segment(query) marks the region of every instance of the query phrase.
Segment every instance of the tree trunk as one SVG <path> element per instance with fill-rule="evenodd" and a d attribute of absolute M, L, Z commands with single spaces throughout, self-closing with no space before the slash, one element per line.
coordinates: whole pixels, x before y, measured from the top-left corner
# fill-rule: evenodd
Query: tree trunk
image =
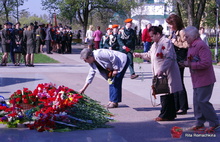
<path fill-rule="evenodd" d="M 5 17 L 7 22 L 8 20 L 9 22 L 9 12 L 7 6 L 7 0 L 5 0 L 3 4 L 3 5 L 5 12 L 5 16 L 7 17 Z"/>

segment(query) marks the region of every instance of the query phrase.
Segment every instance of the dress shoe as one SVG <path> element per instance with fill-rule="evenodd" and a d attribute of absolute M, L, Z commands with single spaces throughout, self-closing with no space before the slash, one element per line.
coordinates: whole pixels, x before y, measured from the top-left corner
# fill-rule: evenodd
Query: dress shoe
<path fill-rule="evenodd" d="M 180 110 L 175 113 L 178 115 L 183 115 L 187 114 L 187 113 L 186 109 L 184 112 L 184 110 Z"/>
<path fill-rule="evenodd" d="M 153 120 L 158 121 L 173 121 L 175 119 L 169 119 L 158 117 Z"/>
<path fill-rule="evenodd" d="M 134 75 L 130 75 L 132 76 L 129 78 L 134 79 L 140 76 L 138 75 L 132 74 Z"/>
<path fill-rule="evenodd" d="M 200 125 L 202 126 L 194 126 L 189 129 L 190 130 L 194 131 L 203 130 L 205 129 L 204 125 Z"/>
<path fill-rule="evenodd" d="M 118 103 L 110 102 L 109 102 L 107 106 L 107 108 L 117 108 L 118 107 Z"/>

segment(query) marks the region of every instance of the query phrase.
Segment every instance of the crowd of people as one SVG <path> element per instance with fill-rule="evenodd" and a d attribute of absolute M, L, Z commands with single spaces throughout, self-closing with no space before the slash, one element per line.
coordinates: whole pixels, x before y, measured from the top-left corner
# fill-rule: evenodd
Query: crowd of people
<path fill-rule="evenodd" d="M 21 26 L 20 22 L 18 22 L 14 24 L 10 22 L 5 22 L 3 25 L 3 29 L 1 29 L 0 35 L 2 50 L 3 55 L 2 58 L 1 66 L 6 66 L 8 62 L 8 57 L 10 53 L 10 58 L 12 62 L 15 66 L 20 66 L 21 57 L 23 54 L 25 65 L 29 67 L 34 67 L 34 53 L 43 53 L 43 47 L 46 46 L 46 53 L 48 54 L 52 54 L 52 52 L 56 52 L 61 54 L 70 53 L 71 53 L 71 45 L 73 37 L 73 33 L 71 29 L 71 27 L 65 25 L 59 24 L 59 26 L 53 26 L 52 24 L 48 24 L 46 25 L 42 23 L 35 22 L 28 25 Z M 81 31 L 79 30 L 76 37 L 80 38 L 81 36 Z"/>
<path fill-rule="evenodd" d="M 97 71 L 107 80 L 112 80 L 109 84 L 109 102 L 107 105 L 108 108 L 117 108 L 122 100 L 122 80 L 128 67 L 130 69 L 131 79 L 135 79 L 139 76 L 134 73 L 133 62 L 133 57 L 142 59 L 151 62 L 153 75 L 158 76 L 166 75 L 168 80 L 168 85 L 170 92 L 160 96 L 161 104 L 161 108 L 159 116 L 154 121 L 172 121 L 179 115 L 186 115 L 189 108 L 188 103 L 187 92 L 184 83 L 184 71 L 185 67 L 189 67 L 191 74 L 193 89 L 193 98 L 194 114 L 197 124 L 190 129 L 195 131 L 203 129 L 210 132 L 220 127 L 219 120 L 213 107 L 209 100 L 210 100 L 214 84 L 216 81 L 212 63 L 212 59 L 211 52 L 207 44 L 200 37 L 199 31 L 196 27 L 190 26 L 185 28 L 183 22 L 179 16 L 175 14 L 171 14 L 166 20 L 172 32 L 170 36 L 168 37 L 163 34 L 163 28 L 161 25 L 157 26 L 153 26 L 148 23 L 142 33 L 142 40 L 144 47 L 144 53 L 138 53 L 134 52 L 137 38 L 135 31 L 131 28 L 132 24 L 132 19 L 126 19 L 124 27 L 119 28 L 119 25 L 114 25 L 106 29 L 106 34 L 102 35 L 100 34 L 94 34 L 92 25 L 87 32 L 86 41 L 88 41 L 88 48 L 83 49 L 81 52 L 81 59 L 82 59 L 91 66 L 89 73 L 86 80 L 85 84 L 79 92 L 83 93 L 91 83 Z M 209 122 L 209 128 L 205 129 L 204 125 L 205 122 Z M 96 44 L 93 48 L 93 39 L 96 37 Z M 97 26 L 97 30 L 101 29 Z M 96 46 L 98 42 L 100 46 Z M 99 38 L 95 36 L 99 35 Z"/>
<path fill-rule="evenodd" d="M 154 121 L 172 121 L 179 115 L 186 115 L 189 108 L 188 104 L 187 91 L 184 84 L 184 73 L 185 67 L 189 67 L 191 74 L 193 89 L 193 98 L 194 114 L 196 121 L 196 125 L 191 128 L 195 130 L 203 129 L 205 121 L 209 122 L 210 127 L 209 130 L 216 130 L 219 126 L 219 121 L 215 111 L 212 105 L 209 101 L 211 97 L 214 84 L 216 81 L 212 63 L 212 59 L 211 52 L 207 43 L 201 39 L 205 39 L 204 28 L 200 28 L 200 34 L 197 28 L 190 26 L 185 28 L 182 20 L 177 14 L 172 14 L 166 19 L 171 31 L 169 38 L 163 34 L 163 28 L 161 25 L 153 26 L 150 23 L 146 24 L 146 28 L 140 33 L 141 37 L 138 38 L 137 33 L 132 27 L 132 18 L 124 20 L 125 25 L 121 27 L 115 24 L 110 27 L 106 28 L 106 33 L 103 34 L 100 30 L 100 26 L 97 26 L 95 32 L 91 24 L 86 32 L 85 41 L 89 47 L 81 50 L 81 58 L 91 67 L 85 83 L 79 93 L 84 93 L 87 88 L 94 78 L 97 71 L 109 82 L 109 102 L 107 105 L 108 108 L 117 108 L 122 100 L 122 81 L 128 67 L 129 68 L 131 80 L 139 77 L 134 70 L 134 63 L 133 58 L 140 58 L 147 62 L 151 63 L 153 75 L 157 76 L 166 75 L 168 79 L 169 93 L 160 96 L 161 104 L 161 108 L 159 116 Z M 31 23 L 21 28 L 21 24 L 18 22 L 14 25 L 7 21 L 1 31 L 1 43 L 3 52 L 1 66 L 7 66 L 9 53 L 14 66 L 20 66 L 21 55 L 23 55 L 26 67 L 34 67 L 34 53 L 40 53 L 44 52 L 42 47 L 46 46 L 46 54 L 52 54 L 52 52 L 63 53 L 71 53 L 71 45 L 73 34 L 70 27 L 60 25 L 55 27 L 51 24 L 46 25 L 41 23 Z M 135 47 L 138 40 L 143 43 L 144 50 L 143 53 L 135 53 Z M 81 36 L 81 32 L 79 29 L 77 36 L 79 39 Z"/>

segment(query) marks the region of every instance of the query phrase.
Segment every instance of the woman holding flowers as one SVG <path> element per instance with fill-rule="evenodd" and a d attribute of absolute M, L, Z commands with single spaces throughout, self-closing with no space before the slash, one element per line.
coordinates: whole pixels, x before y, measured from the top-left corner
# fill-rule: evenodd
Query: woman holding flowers
<path fill-rule="evenodd" d="M 187 60 L 182 63 L 179 64 L 183 66 L 184 67 L 189 67 L 191 75 L 191 77 L 193 88 L 193 100 L 194 114 L 196 121 L 196 125 L 191 128 L 191 129 L 196 131 L 199 130 L 204 129 L 204 124 L 206 121 L 209 122 L 210 127 L 205 130 L 208 132 L 212 132 L 218 128 L 220 127 L 220 125 L 218 117 L 213 106 L 210 102 L 210 99 L 212 95 L 214 84 L 216 81 L 215 73 L 213 68 L 212 61 L 212 54 L 209 48 L 205 42 L 200 38 L 199 32 L 197 28 L 192 26 L 188 26 L 184 31 L 185 31 L 185 38 L 188 44 L 190 45 L 189 48 L 187 56 Z"/>
<path fill-rule="evenodd" d="M 176 115 L 174 100 L 174 93 L 178 91 L 182 90 L 181 78 L 180 75 L 177 62 L 176 59 L 176 54 L 172 44 L 171 41 L 162 34 L 162 29 L 156 26 L 152 26 L 149 30 L 149 33 L 151 38 L 154 42 L 151 48 L 148 52 L 144 53 L 133 53 L 134 57 L 139 57 L 145 60 L 151 60 L 152 64 L 152 67 L 153 75 L 161 76 L 162 75 L 167 75 L 170 93 L 165 95 L 160 96 L 161 102 L 161 111 L 159 115 L 155 120 L 156 121 L 169 121 L 175 119 Z"/>
<path fill-rule="evenodd" d="M 187 54 L 188 46 L 187 42 L 184 39 L 184 25 L 182 20 L 179 16 L 175 14 L 171 14 L 166 20 L 166 21 L 172 32 L 169 38 L 172 42 L 174 44 L 174 48 L 177 56 L 177 62 L 183 62 L 186 58 Z M 179 91 L 174 94 L 175 98 L 174 97 L 175 101 L 176 113 L 179 115 L 183 115 L 187 113 L 188 107 L 188 103 L 187 94 L 184 83 L 184 70 L 185 68 L 179 65 L 179 72 L 180 72 L 183 89 L 184 90 Z"/>
<path fill-rule="evenodd" d="M 109 99 L 110 101 L 107 106 L 109 108 L 114 108 L 118 107 L 118 103 L 121 102 L 122 92 L 122 81 L 129 64 L 129 61 L 126 54 L 117 51 L 106 49 L 100 49 L 92 51 L 91 49 L 86 48 L 81 51 L 81 57 L 85 62 L 89 63 L 90 67 L 91 67 L 84 86 L 79 92 L 79 93 L 83 93 L 92 81 L 96 73 L 96 71 L 99 71 L 102 76 L 109 82 Z"/>

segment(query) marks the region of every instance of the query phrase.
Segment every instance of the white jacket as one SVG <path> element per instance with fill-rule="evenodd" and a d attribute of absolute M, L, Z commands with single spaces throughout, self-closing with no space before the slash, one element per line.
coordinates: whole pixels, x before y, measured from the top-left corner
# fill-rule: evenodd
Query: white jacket
<path fill-rule="evenodd" d="M 95 60 L 105 69 L 110 69 L 111 71 L 116 70 L 117 70 L 119 74 L 123 69 L 124 68 L 127 61 L 127 55 L 121 52 L 107 49 L 96 49 L 98 50 L 94 50 L 93 53 Z M 88 75 L 86 81 L 87 83 L 91 83 L 95 75 L 97 70 L 98 70 L 103 77 L 107 80 L 108 78 L 106 72 L 100 72 L 97 67 L 95 63 L 92 63 L 88 65 L 92 66 L 91 67 Z"/>

